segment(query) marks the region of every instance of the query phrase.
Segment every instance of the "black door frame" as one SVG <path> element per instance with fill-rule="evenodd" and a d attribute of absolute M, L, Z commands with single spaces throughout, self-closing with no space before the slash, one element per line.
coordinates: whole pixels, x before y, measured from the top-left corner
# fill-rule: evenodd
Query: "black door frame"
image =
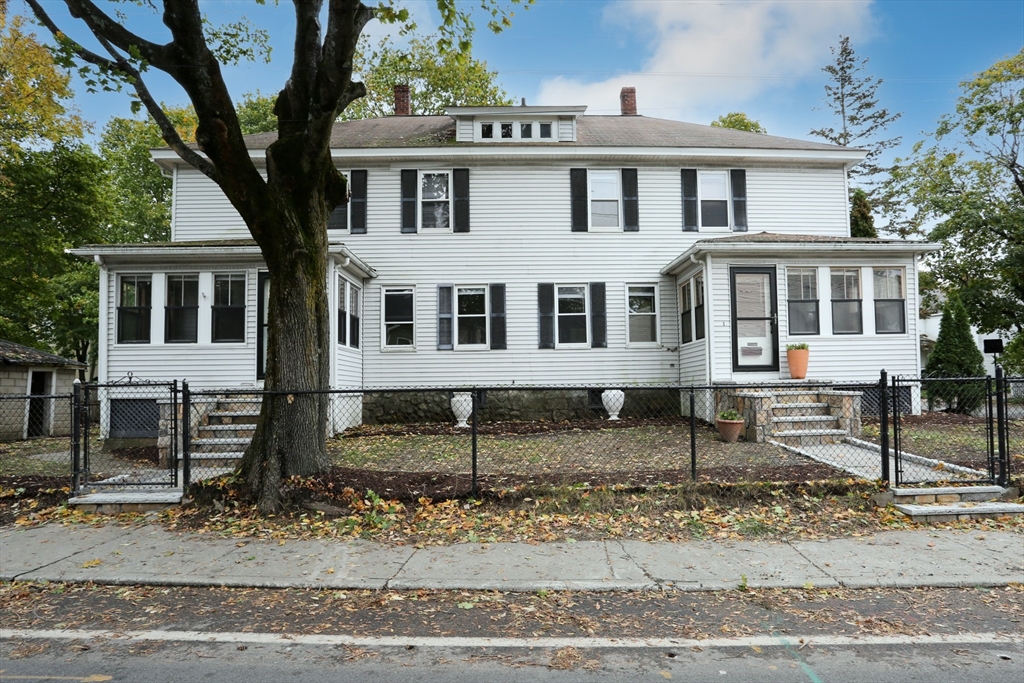
<path fill-rule="evenodd" d="M 780 366 L 777 285 L 777 270 L 775 265 L 770 266 L 731 266 L 729 279 L 731 307 L 730 315 L 731 319 L 731 349 L 733 372 L 759 372 L 778 371 Z M 771 318 L 744 318 L 744 320 L 770 320 L 771 324 L 773 351 L 773 363 L 769 365 L 739 365 L 738 340 L 738 323 L 736 299 L 736 273 L 745 273 L 766 274 L 770 275 L 769 286 L 770 290 Z"/>

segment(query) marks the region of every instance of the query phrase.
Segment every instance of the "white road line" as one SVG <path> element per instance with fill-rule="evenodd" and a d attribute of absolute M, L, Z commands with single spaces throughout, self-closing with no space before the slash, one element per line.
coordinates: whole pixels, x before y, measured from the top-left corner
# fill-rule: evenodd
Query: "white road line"
<path fill-rule="evenodd" d="M 138 631 L 90 630 L 0 629 L 0 639 L 37 639 L 60 640 L 95 639 L 176 642 L 268 644 L 273 645 L 319 645 L 367 647 L 526 648 L 559 648 L 572 647 L 588 649 L 772 647 L 796 643 L 806 643 L 820 646 L 982 644 L 994 643 L 1024 645 L 1024 636 L 1016 634 L 992 633 L 973 633 L 942 635 L 843 636 L 835 635 L 788 635 L 784 637 L 758 636 L 707 639 L 562 637 L 514 638 L 399 636 L 373 637 L 363 636 L 148 630 Z"/>

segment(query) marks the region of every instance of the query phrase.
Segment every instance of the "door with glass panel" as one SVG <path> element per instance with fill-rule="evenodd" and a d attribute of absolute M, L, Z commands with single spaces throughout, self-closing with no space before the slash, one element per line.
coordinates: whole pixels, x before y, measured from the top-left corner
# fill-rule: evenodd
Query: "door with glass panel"
<path fill-rule="evenodd" d="M 776 271 L 774 267 L 735 267 L 730 270 L 732 323 L 732 351 L 734 371 L 770 371 L 779 369 L 776 280 Z"/>

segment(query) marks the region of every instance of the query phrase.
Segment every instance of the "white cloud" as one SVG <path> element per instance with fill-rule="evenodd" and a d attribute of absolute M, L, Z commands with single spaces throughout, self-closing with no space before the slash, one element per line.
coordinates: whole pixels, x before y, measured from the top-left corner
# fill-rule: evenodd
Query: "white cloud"
<path fill-rule="evenodd" d="M 850 35 L 854 42 L 868 34 L 871 24 L 871 3 L 857 0 L 812 1 L 758 0 L 668 2 L 656 0 L 619 0 L 606 7 L 605 21 L 626 33 L 633 44 L 650 41 L 650 57 L 644 62 L 641 71 L 616 75 L 600 82 L 587 82 L 567 74 L 543 81 L 537 99 L 539 104 L 587 104 L 589 113 L 613 114 L 619 112 L 619 91 L 622 86 L 636 86 L 639 113 L 655 117 L 702 121 L 741 107 L 773 89 L 794 87 L 808 77 L 818 78 L 820 68 L 830 60 L 829 46 L 838 45 L 839 35 Z"/>

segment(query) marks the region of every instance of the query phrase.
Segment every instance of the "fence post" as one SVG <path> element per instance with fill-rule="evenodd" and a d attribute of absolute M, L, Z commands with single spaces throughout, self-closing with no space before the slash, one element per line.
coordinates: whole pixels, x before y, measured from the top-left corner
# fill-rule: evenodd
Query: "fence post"
<path fill-rule="evenodd" d="M 179 465 L 177 436 L 178 432 L 178 414 L 177 410 L 178 406 L 177 398 L 178 388 L 178 382 L 175 378 L 171 384 L 170 390 L 171 394 L 171 413 L 170 426 L 168 459 L 170 460 L 173 471 L 173 483 L 176 488 L 179 484 Z"/>
<path fill-rule="evenodd" d="M 996 424 L 999 459 L 999 470 L 997 484 L 1004 487 L 1008 486 L 1008 441 L 1009 423 L 1007 418 L 1004 391 L 1006 387 L 1002 367 L 996 364 L 995 371 L 996 397 Z"/>
<path fill-rule="evenodd" d="M 689 390 L 689 416 L 691 463 L 691 479 L 696 482 L 697 476 L 697 460 L 696 437 L 695 412 L 695 389 L 691 383 Z"/>
<path fill-rule="evenodd" d="M 71 446 L 72 460 L 72 483 L 71 487 L 73 495 L 77 493 L 79 488 L 80 468 L 80 440 L 81 419 L 80 406 L 81 398 L 81 380 L 76 378 L 73 383 L 72 402 L 72 442 Z"/>
<path fill-rule="evenodd" d="M 471 496 L 476 498 L 478 489 L 478 438 L 478 392 L 475 388 L 471 391 L 472 401 L 471 427 L 472 433 L 472 469 Z"/>
<path fill-rule="evenodd" d="M 191 482 L 190 461 L 190 453 L 191 449 L 190 438 L 190 394 L 187 380 L 182 380 L 182 410 L 181 425 L 182 447 L 182 486 L 183 492 L 187 490 Z"/>
<path fill-rule="evenodd" d="M 880 438 L 881 444 L 881 479 L 888 485 L 890 481 L 889 438 L 888 400 L 888 384 L 886 371 L 883 368 L 880 372 L 879 389 Z"/>
<path fill-rule="evenodd" d="M 985 382 L 986 440 L 987 469 L 991 481 L 994 482 L 998 479 L 996 459 L 996 448 L 995 444 L 997 425 L 996 417 L 993 411 L 993 400 L 994 388 L 992 376 L 986 375 Z"/>
<path fill-rule="evenodd" d="M 81 440 L 79 490 L 81 490 L 87 482 L 90 475 L 91 465 L 91 450 L 90 445 L 91 423 L 91 404 L 89 383 L 86 383 L 81 386 L 81 406 L 83 409 L 82 418 L 80 422 L 80 428 L 83 438 Z"/>

